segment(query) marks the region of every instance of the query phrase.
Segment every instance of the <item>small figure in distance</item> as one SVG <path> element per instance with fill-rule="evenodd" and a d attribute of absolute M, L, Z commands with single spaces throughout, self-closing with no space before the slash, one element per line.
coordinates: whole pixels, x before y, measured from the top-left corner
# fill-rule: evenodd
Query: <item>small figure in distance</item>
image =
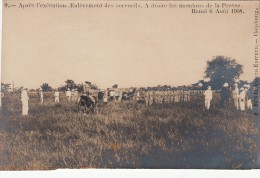
<path fill-rule="evenodd" d="M 209 110 L 212 98 L 212 93 L 211 86 L 208 86 L 208 89 L 204 92 L 205 100 L 205 106 L 206 110 Z"/>
<path fill-rule="evenodd" d="M 238 111 L 239 109 L 239 92 L 238 85 L 236 82 L 234 86 L 235 86 L 235 88 L 232 93 L 235 107 Z"/>
<path fill-rule="evenodd" d="M 229 107 L 229 94 L 230 94 L 228 86 L 229 86 L 228 83 L 224 83 L 224 84 L 221 90 L 220 89 L 221 102 L 221 106 L 225 107 Z"/>
<path fill-rule="evenodd" d="M 42 88 L 39 88 L 39 90 L 40 102 L 42 105 L 43 101 L 43 93 Z"/>
<path fill-rule="evenodd" d="M 55 103 L 59 103 L 59 91 L 57 90 L 55 90 L 54 94 L 55 100 L 54 101 Z"/>
<path fill-rule="evenodd" d="M 243 111 L 245 111 L 245 101 L 246 93 L 243 87 L 239 90 L 241 91 L 239 95 L 240 110 Z"/>
<path fill-rule="evenodd" d="M 254 98 L 253 90 L 251 86 L 250 88 L 250 85 L 246 85 L 245 89 L 246 95 L 246 105 L 247 109 L 253 110 L 251 109 L 253 109 L 252 105 L 252 101 Z"/>
<path fill-rule="evenodd" d="M 21 95 L 22 107 L 22 115 L 24 116 L 28 115 L 29 105 L 28 107 L 29 96 L 28 98 L 27 88 L 24 88 L 22 91 Z"/>
<path fill-rule="evenodd" d="M 66 92 L 66 96 L 69 102 L 70 100 L 71 102 L 71 92 L 69 87 Z"/>

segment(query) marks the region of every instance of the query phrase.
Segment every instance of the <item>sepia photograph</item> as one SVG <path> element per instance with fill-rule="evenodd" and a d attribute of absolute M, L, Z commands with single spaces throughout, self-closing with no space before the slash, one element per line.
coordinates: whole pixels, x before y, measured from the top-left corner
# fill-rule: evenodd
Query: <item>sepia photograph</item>
<path fill-rule="evenodd" d="M 260 1 L 223 1 L 129 0 L 2 0 L 1 92 L 0 103 L 0 170 L 37 170 L 70 169 L 214 169 L 240 170 L 260 168 L 260 136 L 259 101 L 260 87 L 259 68 L 259 17 Z"/>

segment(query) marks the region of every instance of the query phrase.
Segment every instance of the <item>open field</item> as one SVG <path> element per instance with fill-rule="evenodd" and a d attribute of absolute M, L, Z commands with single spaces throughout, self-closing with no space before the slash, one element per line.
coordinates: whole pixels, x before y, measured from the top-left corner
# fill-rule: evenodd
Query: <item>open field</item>
<path fill-rule="evenodd" d="M 198 100 L 188 103 L 180 103 L 172 105 L 154 105 L 149 107 L 143 104 L 132 101 L 112 102 L 105 105 L 99 103 L 99 113 L 95 115 L 85 115 L 78 113 L 75 103 L 67 103 L 64 95 L 61 96 L 61 103 L 54 104 L 52 94 L 48 94 L 43 105 L 39 103 L 37 94 L 29 94 L 29 116 L 21 117 L 21 108 L 20 95 L 8 95 L 3 98 L 3 105 L 1 109 L 0 130 L 0 169 L 4 170 L 39 169 L 72 168 L 252 168 L 256 167 L 257 152 L 256 137 L 259 137 L 259 130 L 256 126 L 257 117 L 250 111 L 242 113 L 217 106 L 209 111 L 202 111 L 203 100 Z"/>

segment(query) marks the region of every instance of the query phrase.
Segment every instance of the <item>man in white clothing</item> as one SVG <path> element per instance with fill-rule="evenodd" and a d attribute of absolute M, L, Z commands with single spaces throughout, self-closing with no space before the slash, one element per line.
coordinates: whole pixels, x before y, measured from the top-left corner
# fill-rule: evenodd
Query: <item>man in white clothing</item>
<path fill-rule="evenodd" d="M 42 88 L 39 89 L 40 103 L 43 103 L 43 93 Z"/>
<path fill-rule="evenodd" d="M 243 87 L 239 90 L 241 91 L 239 95 L 239 98 L 240 110 L 243 111 L 245 110 L 245 101 L 246 93 Z"/>
<path fill-rule="evenodd" d="M 253 91 L 251 87 L 250 89 L 250 85 L 246 85 L 245 89 L 246 97 L 245 98 L 245 102 L 246 108 L 252 110 L 253 109 L 252 105 L 252 101 L 254 96 L 253 95 Z"/>
<path fill-rule="evenodd" d="M 238 85 L 236 82 L 234 86 L 235 86 L 235 88 L 232 93 L 235 106 L 236 109 L 239 110 L 239 92 Z"/>
<path fill-rule="evenodd" d="M 71 102 L 71 94 L 72 94 L 69 88 L 68 88 L 66 92 L 66 96 L 69 102 L 70 100 Z"/>
<path fill-rule="evenodd" d="M 29 105 L 28 107 L 28 102 L 29 98 L 27 93 L 27 89 L 23 89 L 22 93 L 21 94 L 22 108 L 22 115 L 28 115 Z"/>
<path fill-rule="evenodd" d="M 55 102 L 59 102 L 59 91 L 57 89 L 54 94 L 55 100 Z"/>
<path fill-rule="evenodd" d="M 211 86 L 208 86 L 208 89 L 204 92 L 205 100 L 205 106 L 207 110 L 209 110 L 212 98 L 212 93 Z"/>
<path fill-rule="evenodd" d="M 108 101 L 108 97 L 107 90 L 104 90 L 103 101 L 105 103 L 109 102 Z"/>

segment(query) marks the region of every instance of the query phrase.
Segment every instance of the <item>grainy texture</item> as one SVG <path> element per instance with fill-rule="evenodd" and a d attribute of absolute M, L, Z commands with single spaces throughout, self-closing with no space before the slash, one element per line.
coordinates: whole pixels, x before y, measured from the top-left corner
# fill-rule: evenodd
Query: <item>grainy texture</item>
<path fill-rule="evenodd" d="M 7 170 L 72 168 L 220 168 L 224 169 L 245 168 L 256 168 L 257 151 L 256 138 L 259 134 L 259 130 L 256 126 L 256 117 L 249 111 L 242 113 L 224 108 L 217 105 L 209 111 L 203 111 L 203 100 L 198 100 L 187 103 L 148 106 L 134 101 L 112 102 L 105 105 L 99 104 L 98 115 L 85 115 L 78 113 L 75 103 L 66 102 L 65 94 L 61 94 L 61 102 L 55 105 L 53 94 L 45 94 L 45 103 L 40 105 L 38 95 L 29 93 L 29 116 L 21 117 L 21 110 L 20 95 L 6 95 L 3 100 L 0 123 L 0 169 Z"/>

